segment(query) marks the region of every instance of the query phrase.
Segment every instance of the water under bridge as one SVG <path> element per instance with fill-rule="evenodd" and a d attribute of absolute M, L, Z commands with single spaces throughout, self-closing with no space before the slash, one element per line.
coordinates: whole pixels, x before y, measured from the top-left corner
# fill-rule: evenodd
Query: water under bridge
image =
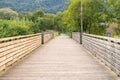
<path fill-rule="evenodd" d="M 83 43 L 81 46 L 79 43 L 79 33 L 73 33 L 73 39 L 72 39 L 67 36 L 63 34 L 53 39 L 53 33 L 46 33 L 44 34 L 37 34 L 22 36 L 0 39 L 0 73 L 1 75 L 0 80 L 119 80 L 118 74 L 119 76 L 120 72 L 120 53 L 119 51 L 120 47 L 119 40 L 115 39 L 98 36 L 88 34 L 84 34 L 83 37 Z M 46 43 L 43 46 L 42 43 Z"/>

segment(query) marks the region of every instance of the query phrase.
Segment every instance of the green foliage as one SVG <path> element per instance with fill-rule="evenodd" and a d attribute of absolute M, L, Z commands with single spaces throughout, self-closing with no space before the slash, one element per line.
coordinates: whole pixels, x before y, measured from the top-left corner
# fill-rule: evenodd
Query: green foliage
<path fill-rule="evenodd" d="M 64 19 L 64 24 L 66 24 L 70 32 L 71 31 L 79 31 L 80 21 L 80 0 L 72 0 L 72 1 L 69 6 L 67 10 L 62 14 L 64 14 L 63 21 Z"/>
<path fill-rule="evenodd" d="M 0 19 L 12 19 L 18 17 L 18 13 L 8 8 L 1 8 L 0 11 Z"/>
<path fill-rule="evenodd" d="M 82 0 L 84 2 L 82 3 L 83 9 L 83 24 L 84 28 L 83 26 L 83 31 L 87 33 L 101 35 L 105 35 L 106 33 L 106 29 L 108 26 L 108 24 L 110 24 L 114 22 L 120 24 L 120 20 L 119 22 L 120 16 L 120 12 L 119 8 L 120 10 L 119 4 L 120 6 L 120 0 L 114 0 L 116 1 L 110 0 Z M 81 0 L 76 0 L 72 0 L 67 10 L 63 12 L 64 16 L 63 18 L 64 22 L 64 23 L 67 27 L 67 29 L 69 32 L 74 31 L 80 31 L 81 21 L 80 22 L 81 14 L 81 7 L 80 3 L 81 5 Z M 118 32 L 120 35 L 119 27 L 118 25 L 118 27 L 114 33 L 118 35 Z"/>
<path fill-rule="evenodd" d="M 1 20 L 0 18 L 0 37 L 8 37 L 20 35 L 30 34 L 33 33 L 30 28 L 29 25 L 30 24 L 33 22 L 22 21 L 12 20 Z"/>
<path fill-rule="evenodd" d="M 59 12 L 55 15 L 54 20 L 54 30 L 65 33 L 67 30 L 67 28 L 65 24 L 64 23 L 63 19 L 61 18 L 65 17 L 62 15 L 64 14 Z"/>
<path fill-rule="evenodd" d="M 0 0 L 0 7 L 8 7 L 19 12 L 32 12 L 37 9 L 39 9 L 39 8 L 43 10 L 47 13 L 55 13 L 59 11 L 64 11 L 67 7 L 68 3 L 67 5 L 67 0 Z"/>
<path fill-rule="evenodd" d="M 41 10 L 36 10 L 36 11 L 32 13 L 28 12 L 29 13 L 25 12 L 21 12 L 17 13 L 20 15 L 16 16 L 16 18 L 8 20 L 9 19 L 4 18 L 2 19 L 1 17 L 0 22 L 0 37 L 8 37 L 22 35 L 37 33 L 39 33 L 43 31 L 52 30 L 61 31 L 61 32 L 66 30 L 64 28 L 66 27 L 63 27 L 63 22 L 61 17 L 63 17 L 62 14 L 56 14 L 58 15 L 50 14 L 46 14 Z M 7 16 L 6 14 L 3 15 Z"/>
<path fill-rule="evenodd" d="M 113 35 L 115 38 L 116 36 L 120 38 L 120 25 L 119 23 L 119 27 L 115 29 L 115 31 Z"/>
<path fill-rule="evenodd" d="M 60 36 L 59 35 L 59 33 L 58 32 L 54 32 L 54 37 Z"/>
<path fill-rule="evenodd" d="M 66 33 L 70 35 L 71 35 L 71 32 L 76 31 L 80 31 L 81 22 L 80 17 L 81 19 L 81 0 L 70 0 L 70 1 L 68 9 L 63 12 L 59 12 L 56 14 L 52 14 L 44 13 L 44 11 L 38 9 L 34 12 L 20 12 L 18 13 L 10 9 L 0 9 L 0 29 L 0 33 L 1 31 L 0 37 L 14 36 L 19 35 L 29 34 L 34 33 L 38 33 L 43 31 L 52 30 L 53 30 Z M 118 26 L 112 34 L 114 36 L 120 36 L 120 13 L 120 0 L 117 0 L 113 2 L 112 0 L 82 0 L 83 2 L 83 15 L 82 13 L 83 19 L 83 31 L 87 33 L 99 35 L 105 35 L 106 33 L 106 27 L 107 29 L 109 25 L 107 24 L 117 23 L 118 25 Z M 36 0 L 37 1 L 34 1 L 38 3 L 42 1 Z M 7 20 L 2 20 L 2 19 L 6 19 Z M 61 3 L 58 1 L 57 1 L 57 2 Z M 45 0 L 41 0 L 43 1 Z M 56 0 L 55 1 L 56 3 Z"/>
<path fill-rule="evenodd" d="M 83 13 L 84 13 L 83 17 L 84 15 L 84 28 L 85 26 L 84 31 L 90 33 L 90 34 L 105 35 L 106 31 L 106 25 L 101 25 L 107 23 L 105 22 L 106 20 L 106 14 L 104 12 L 105 7 L 104 6 L 104 2 L 103 4 L 102 0 L 88 0 L 90 1 L 83 4 L 84 8 Z"/>
<path fill-rule="evenodd" d="M 37 20 L 37 23 L 40 28 L 40 30 L 45 31 L 48 29 L 52 29 L 53 25 L 54 25 L 53 20 L 50 18 L 43 18 L 39 17 Z"/>
<path fill-rule="evenodd" d="M 33 13 L 31 17 L 32 21 L 36 22 L 35 21 L 39 18 L 37 17 L 44 17 L 44 12 L 43 11 L 38 9 L 39 10 L 37 10 Z"/>

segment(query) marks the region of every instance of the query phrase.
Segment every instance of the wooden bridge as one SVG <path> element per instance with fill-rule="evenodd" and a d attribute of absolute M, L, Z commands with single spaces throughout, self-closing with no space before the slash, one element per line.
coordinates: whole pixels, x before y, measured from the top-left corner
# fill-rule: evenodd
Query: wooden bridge
<path fill-rule="evenodd" d="M 98 56 L 96 52 L 92 53 L 94 47 L 89 44 L 93 42 L 88 43 L 89 36 L 93 38 L 92 35 L 86 35 L 86 41 L 83 41 L 87 43 L 85 44 L 84 42 L 83 46 L 76 42 L 79 38 L 76 33 L 72 35 L 74 36 L 73 37 L 76 41 L 75 41 L 67 36 L 62 34 L 62 35 L 53 39 L 53 34 L 51 33 L 45 33 L 44 35 L 42 34 L 38 34 L 23 36 L 16 37 L 10 38 L 1 39 L 0 42 L 1 42 L 0 45 L 0 71 L 1 75 L 0 80 L 117 80 L 120 78 L 116 76 L 119 75 L 119 70 L 120 68 L 115 67 L 115 68 L 110 67 L 110 68 L 104 65 L 104 61 L 106 61 L 100 57 Z M 110 69 L 111 68 L 117 70 L 117 72 L 113 70 L 112 72 Z M 46 43 L 44 45 L 40 44 L 42 43 Z M 104 60 L 103 62 L 100 62 L 100 60 Z M 94 49 L 97 50 L 97 47 Z M 95 57 L 94 56 L 94 55 L 97 56 L 97 57 Z M 98 57 L 98 58 L 101 58 L 99 59 L 96 58 Z"/>

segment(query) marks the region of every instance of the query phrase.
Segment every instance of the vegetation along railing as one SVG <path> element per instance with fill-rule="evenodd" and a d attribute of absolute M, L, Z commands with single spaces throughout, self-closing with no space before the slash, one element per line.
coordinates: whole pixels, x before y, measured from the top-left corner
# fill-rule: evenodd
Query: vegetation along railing
<path fill-rule="evenodd" d="M 105 64 L 109 67 L 116 73 L 117 73 L 118 76 L 120 76 L 120 39 L 116 39 L 108 37 L 99 36 L 88 34 L 83 34 L 83 46 L 90 51 L 93 55 L 97 57 Z M 77 32 L 73 32 L 72 34 L 72 38 L 78 42 L 79 42 L 80 38 L 79 35 L 81 35 Z"/>
<path fill-rule="evenodd" d="M 41 33 L 28 35 L 22 36 L 12 37 L 8 38 L 0 39 L 0 73 L 5 72 L 9 67 L 13 65 L 18 61 L 20 60 L 27 55 L 28 55 L 34 50 L 40 46 L 43 44 L 41 43 L 45 43 L 52 39 L 54 36 L 54 34 L 50 32 L 45 32 L 47 33 Z"/>

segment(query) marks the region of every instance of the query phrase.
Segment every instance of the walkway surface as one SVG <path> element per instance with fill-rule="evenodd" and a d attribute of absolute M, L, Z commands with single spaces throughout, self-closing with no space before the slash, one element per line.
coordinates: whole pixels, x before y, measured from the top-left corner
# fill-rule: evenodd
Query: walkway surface
<path fill-rule="evenodd" d="M 45 45 L 41 47 L 33 54 L 26 59 L 19 63 L 19 64 L 15 66 L 11 69 L 2 77 L 0 77 L 0 80 L 116 80 L 114 74 L 97 61 L 97 59 L 96 59 L 88 53 L 86 49 L 85 49 L 76 42 L 73 40 L 64 35 L 62 35 L 58 37 L 45 44 Z"/>

